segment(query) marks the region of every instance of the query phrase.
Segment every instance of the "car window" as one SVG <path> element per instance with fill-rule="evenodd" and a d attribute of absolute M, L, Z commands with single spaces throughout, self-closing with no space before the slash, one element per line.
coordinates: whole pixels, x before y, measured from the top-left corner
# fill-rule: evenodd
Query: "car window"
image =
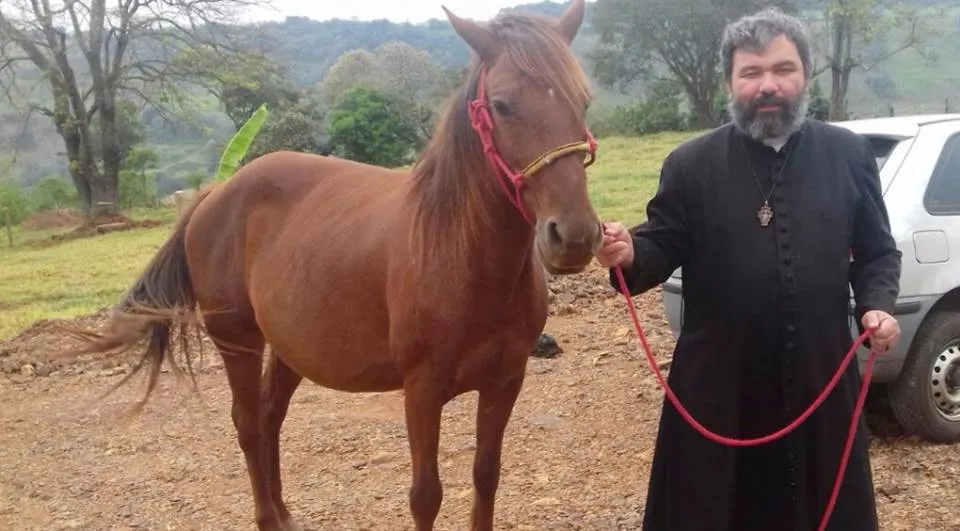
<path fill-rule="evenodd" d="M 924 197 L 924 206 L 933 215 L 953 215 L 960 214 L 960 134 L 954 134 L 945 143 L 930 179 L 928 187 Z"/>
<path fill-rule="evenodd" d="M 878 169 L 882 170 L 885 163 L 888 159 L 892 151 L 901 140 L 900 138 L 893 138 L 884 136 L 870 135 L 864 135 L 870 143 L 875 156 Z"/>

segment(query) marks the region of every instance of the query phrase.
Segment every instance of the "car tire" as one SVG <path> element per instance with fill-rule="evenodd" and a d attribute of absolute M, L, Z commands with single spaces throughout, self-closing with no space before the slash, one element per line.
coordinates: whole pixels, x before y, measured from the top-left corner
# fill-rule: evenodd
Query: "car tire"
<path fill-rule="evenodd" d="M 952 403 L 941 396 L 942 404 L 953 407 L 951 420 L 945 417 L 933 396 L 934 388 L 946 383 L 945 379 L 937 378 L 937 374 L 943 374 L 947 365 L 960 364 L 960 312 L 939 310 L 928 316 L 924 321 L 911 345 L 897 381 L 889 386 L 890 405 L 897 420 L 907 433 L 935 443 L 952 443 L 960 441 L 960 404 Z M 956 368 L 956 374 L 960 376 L 960 368 Z M 952 381 L 957 376 L 949 376 Z"/>

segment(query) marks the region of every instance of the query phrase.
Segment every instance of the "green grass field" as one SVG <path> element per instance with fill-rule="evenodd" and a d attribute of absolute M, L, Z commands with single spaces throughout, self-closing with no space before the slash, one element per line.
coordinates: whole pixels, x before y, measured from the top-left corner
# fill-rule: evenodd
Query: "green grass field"
<path fill-rule="evenodd" d="M 162 219 L 167 223 L 160 227 L 119 232 L 42 247 L 33 246 L 29 243 L 48 238 L 57 231 L 31 231 L 17 227 L 14 232 L 16 245 L 11 249 L 6 246 L 5 235 L 0 241 L 0 341 L 11 337 L 38 320 L 52 318 L 69 318 L 88 314 L 115 303 L 146 265 L 152 255 L 169 235 L 174 215 L 171 210 L 133 212 L 130 217 Z M 656 188 L 661 164 L 667 153 L 683 140 L 695 135 L 690 133 L 668 133 L 639 138 L 601 138 L 597 162 L 589 170 L 589 187 L 595 206 L 604 220 L 620 220 L 629 226 L 644 221 L 646 203 Z"/>

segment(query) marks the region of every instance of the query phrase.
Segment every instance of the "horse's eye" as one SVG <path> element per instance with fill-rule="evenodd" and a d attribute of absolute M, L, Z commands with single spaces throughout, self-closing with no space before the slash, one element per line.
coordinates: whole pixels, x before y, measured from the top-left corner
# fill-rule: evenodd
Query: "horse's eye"
<path fill-rule="evenodd" d="M 501 100 L 493 100 L 492 104 L 495 112 L 500 115 L 506 117 L 511 116 L 511 111 L 509 107 L 506 103 Z"/>

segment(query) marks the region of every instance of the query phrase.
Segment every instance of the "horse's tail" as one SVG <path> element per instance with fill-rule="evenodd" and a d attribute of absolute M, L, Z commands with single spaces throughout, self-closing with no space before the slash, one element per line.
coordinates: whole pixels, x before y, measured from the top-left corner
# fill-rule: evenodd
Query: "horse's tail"
<path fill-rule="evenodd" d="M 173 336 L 176 328 L 190 377 L 196 387 L 188 341 L 191 328 L 197 333 L 196 338 L 200 340 L 201 322 L 196 311 L 197 300 L 193 288 L 185 247 L 185 238 L 188 224 L 197 206 L 211 191 L 212 187 L 199 192 L 193 202 L 183 211 L 174 228 L 173 233 L 154 256 L 141 275 L 128 290 L 114 309 L 111 321 L 105 331 L 97 332 L 64 326 L 66 332 L 81 341 L 82 345 L 67 355 L 100 354 L 120 354 L 145 343 L 145 349 L 131 372 L 108 392 L 108 394 L 125 383 L 147 364 L 150 370 L 146 394 L 136 407 L 138 409 L 144 405 L 157 383 L 164 359 L 179 377 L 181 372 L 173 357 Z"/>

